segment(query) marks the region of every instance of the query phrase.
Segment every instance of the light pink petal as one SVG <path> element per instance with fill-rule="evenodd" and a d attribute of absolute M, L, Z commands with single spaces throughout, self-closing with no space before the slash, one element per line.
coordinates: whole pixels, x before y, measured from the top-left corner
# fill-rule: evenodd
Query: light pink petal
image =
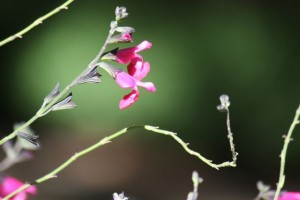
<path fill-rule="evenodd" d="M 137 88 L 135 89 L 130 93 L 124 96 L 122 100 L 120 101 L 119 106 L 120 109 L 124 109 L 131 105 L 138 100 L 139 94 L 139 92 Z"/>
<path fill-rule="evenodd" d="M 140 52 L 140 51 L 149 49 L 153 46 L 152 45 L 149 41 L 143 41 L 143 42 L 136 46 L 135 53 Z"/>
<path fill-rule="evenodd" d="M 116 73 L 116 76 L 115 80 L 118 85 L 122 88 L 134 88 L 136 85 L 136 79 L 135 79 L 131 76 L 125 72 L 123 71 Z"/>
<path fill-rule="evenodd" d="M 300 200 L 300 192 L 285 192 L 277 199 L 280 200 Z"/>
<path fill-rule="evenodd" d="M 144 88 L 150 92 L 155 92 L 156 90 L 155 85 L 151 82 L 137 82 L 137 85 Z"/>
<path fill-rule="evenodd" d="M 118 51 L 116 55 L 117 59 L 117 63 L 118 62 L 121 64 L 125 64 L 130 62 L 133 57 L 135 57 L 135 55 L 136 47 L 132 47 L 130 48 L 122 49 Z"/>

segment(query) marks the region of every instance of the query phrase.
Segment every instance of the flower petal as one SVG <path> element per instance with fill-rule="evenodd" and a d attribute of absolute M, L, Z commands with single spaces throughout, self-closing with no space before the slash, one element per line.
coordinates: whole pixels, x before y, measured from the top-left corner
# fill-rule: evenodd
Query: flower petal
<path fill-rule="evenodd" d="M 143 42 L 136 46 L 135 53 L 140 52 L 140 51 L 149 49 L 153 46 L 152 45 L 149 41 L 143 41 Z"/>
<path fill-rule="evenodd" d="M 123 88 L 132 88 L 132 89 L 136 86 L 136 82 L 135 78 L 134 78 L 125 72 L 123 71 L 121 71 L 116 73 L 116 77 L 115 80 L 118 85 Z"/>
<path fill-rule="evenodd" d="M 134 58 L 130 63 L 127 68 L 129 74 L 138 80 L 141 80 L 149 73 L 150 69 L 150 63 L 146 62 L 143 62 L 143 60 L 139 58 Z"/>
<path fill-rule="evenodd" d="M 133 57 L 135 57 L 135 51 L 136 47 L 132 47 L 130 48 L 122 49 L 118 51 L 116 55 L 117 59 L 117 63 L 118 62 L 121 64 L 125 64 L 130 62 Z"/>
<path fill-rule="evenodd" d="M 156 90 L 156 89 L 155 85 L 151 82 L 142 82 L 138 81 L 137 84 L 139 86 L 144 88 L 148 91 L 151 92 L 155 92 Z"/>
<path fill-rule="evenodd" d="M 119 108 L 122 109 L 126 108 L 131 105 L 138 100 L 139 94 L 139 92 L 137 88 L 135 88 L 132 92 L 124 96 L 122 100 L 121 100 L 119 104 Z"/>
<path fill-rule="evenodd" d="M 144 41 L 135 47 L 127 48 L 119 50 L 116 55 L 117 59 L 117 60 L 120 64 L 124 64 L 129 63 L 132 59 L 137 57 L 142 59 L 142 57 L 136 53 L 141 51 L 149 49 L 153 46 L 152 45 L 151 43 L 147 41 Z"/>

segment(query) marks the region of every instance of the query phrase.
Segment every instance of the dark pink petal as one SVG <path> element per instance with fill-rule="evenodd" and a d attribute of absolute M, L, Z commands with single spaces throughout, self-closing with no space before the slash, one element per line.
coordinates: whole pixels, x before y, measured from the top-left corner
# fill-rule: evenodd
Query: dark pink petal
<path fill-rule="evenodd" d="M 133 57 L 135 57 L 135 51 L 136 47 L 131 47 L 133 48 L 129 48 L 123 49 L 118 51 L 116 55 L 117 59 L 117 63 L 118 62 L 121 64 L 125 64 L 130 62 Z"/>
<path fill-rule="evenodd" d="M 147 49 L 151 48 L 152 44 L 151 43 L 147 41 L 144 41 L 135 47 L 127 48 L 119 50 L 116 55 L 117 59 L 117 60 L 119 63 L 124 64 L 129 63 L 132 59 L 136 57 L 141 58 L 142 58 L 141 56 L 136 53 L 139 52 L 143 50 L 147 50 Z"/>
<path fill-rule="evenodd" d="M 138 80 L 142 80 L 149 72 L 150 70 L 150 64 L 147 62 L 143 62 L 143 60 L 139 58 L 134 58 L 130 63 L 127 68 L 128 69 L 128 73 L 132 76 Z"/>
<path fill-rule="evenodd" d="M 116 75 L 115 80 L 118 85 L 123 88 L 134 88 L 136 85 L 136 79 L 135 79 L 131 76 L 125 72 L 123 71 L 119 71 L 121 72 L 117 72 Z"/>
<path fill-rule="evenodd" d="M 138 100 L 139 94 L 139 92 L 137 88 L 135 88 L 132 92 L 124 96 L 122 100 L 120 101 L 119 106 L 120 109 L 124 109 L 131 105 Z"/>

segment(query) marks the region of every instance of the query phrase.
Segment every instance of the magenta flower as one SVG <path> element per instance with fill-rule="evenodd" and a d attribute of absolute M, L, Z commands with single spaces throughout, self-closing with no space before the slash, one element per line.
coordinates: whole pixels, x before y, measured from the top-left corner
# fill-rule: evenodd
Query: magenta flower
<path fill-rule="evenodd" d="M 300 192 L 283 192 L 278 199 L 279 200 L 300 200 Z"/>
<path fill-rule="evenodd" d="M 13 192 L 23 185 L 24 184 L 20 181 L 12 177 L 5 177 L 2 181 L 1 185 L 0 186 L 0 198 L 4 197 Z M 27 189 L 19 193 L 12 198 L 10 199 L 13 200 L 26 200 L 28 194 L 35 195 L 37 192 L 37 188 L 34 186 L 32 186 Z"/>
<path fill-rule="evenodd" d="M 143 57 L 138 54 L 137 53 L 143 50 L 145 50 L 150 49 L 152 45 L 151 43 L 147 41 L 144 41 L 138 45 L 134 47 L 123 49 L 119 50 L 116 55 L 117 59 L 117 62 L 121 63 L 119 64 L 124 64 L 128 63 L 134 58 L 139 58 L 143 59 L 141 58 Z"/>
<path fill-rule="evenodd" d="M 123 109 L 131 105 L 138 100 L 139 94 L 138 86 L 142 87 L 149 91 L 150 92 L 154 92 L 157 90 L 152 82 L 141 82 L 142 79 L 149 73 L 150 69 L 150 64 L 147 62 L 143 62 L 141 57 L 134 57 L 128 67 L 128 73 L 127 73 L 123 71 L 118 71 L 115 76 L 115 79 L 118 85 L 123 88 L 131 88 L 132 90 L 133 91 L 123 97 L 119 104 L 120 109 Z"/>

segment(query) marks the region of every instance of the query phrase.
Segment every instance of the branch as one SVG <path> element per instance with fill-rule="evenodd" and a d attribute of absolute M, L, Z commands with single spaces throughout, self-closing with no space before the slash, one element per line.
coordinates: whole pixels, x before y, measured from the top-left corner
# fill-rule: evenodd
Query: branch
<path fill-rule="evenodd" d="M 187 152 L 191 155 L 193 155 L 197 157 L 204 162 L 210 166 L 216 169 L 218 169 L 222 167 L 235 167 L 235 163 L 231 162 L 226 162 L 219 164 L 213 164 L 212 161 L 207 159 L 199 154 L 199 153 L 188 148 L 187 144 L 176 135 L 176 133 L 160 129 L 157 127 L 146 125 L 135 125 L 137 126 L 133 126 L 126 128 L 125 128 L 111 135 L 104 138 L 95 144 L 81 151 L 76 153 L 72 156 L 66 161 L 58 167 L 46 175 L 38 179 L 31 183 L 27 183 L 22 186 L 13 192 L 2 199 L 3 200 L 7 200 L 11 198 L 17 194 L 25 190 L 31 186 L 34 185 L 41 183 L 53 178 L 56 178 L 58 173 L 60 172 L 74 162 L 79 158 L 89 153 L 106 144 L 111 142 L 111 140 L 120 136 L 132 129 L 141 128 L 143 128 L 149 131 L 162 134 L 165 135 L 170 136 L 180 144 L 184 149 Z"/>
<path fill-rule="evenodd" d="M 279 179 L 278 181 L 276 190 L 275 195 L 273 200 L 277 200 L 280 194 L 280 192 L 284 184 L 285 180 L 285 174 L 284 174 L 286 159 L 287 151 L 289 144 L 292 139 L 291 137 L 296 125 L 300 123 L 299 119 L 300 115 L 300 104 L 298 108 L 297 108 L 295 116 L 292 123 L 290 127 L 287 135 L 285 136 L 283 148 L 280 155 L 281 160 L 280 164 L 280 168 Z"/>
<path fill-rule="evenodd" d="M 24 34 L 25 34 L 35 27 L 43 23 L 43 21 L 59 12 L 60 11 L 64 9 L 68 9 L 68 7 L 66 7 L 74 1 L 75 0 L 69 0 L 65 2 L 65 3 L 58 7 L 53 10 L 47 14 L 37 19 L 31 24 L 19 32 L 1 41 L 0 42 L 0 47 L 16 39 L 17 38 L 22 38 Z"/>

